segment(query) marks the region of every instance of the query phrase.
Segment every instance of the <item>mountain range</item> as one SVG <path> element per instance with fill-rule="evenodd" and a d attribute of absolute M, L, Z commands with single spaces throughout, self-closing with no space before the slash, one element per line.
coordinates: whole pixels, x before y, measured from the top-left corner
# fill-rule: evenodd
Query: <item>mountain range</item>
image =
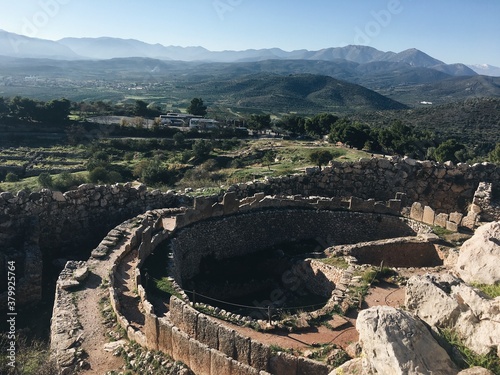
<path fill-rule="evenodd" d="M 360 64 L 379 63 L 379 62 L 404 64 L 410 67 L 419 68 L 428 68 L 442 72 L 452 76 L 470 76 L 478 74 L 500 76 L 500 68 L 488 65 L 479 65 L 467 66 L 463 64 L 447 64 L 426 54 L 420 50 L 412 48 L 398 53 L 392 52 L 384 52 L 368 46 L 351 45 L 343 47 L 327 48 L 316 51 L 303 50 L 285 51 L 278 48 L 237 51 L 210 51 L 202 47 L 190 47 L 164 46 L 160 44 L 150 44 L 134 39 L 125 39 L 105 37 L 97 38 L 64 38 L 58 41 L 53 41 L 28 37 L 0 30 L 0 55 L 19 58 L 44 58 L 64 60 L 77 60 L 86 59 L 101 60 L 119 58 L 141 57 L 165 60 L 216 62 L 252 62 L 272 60 L 346 61 Z"/>

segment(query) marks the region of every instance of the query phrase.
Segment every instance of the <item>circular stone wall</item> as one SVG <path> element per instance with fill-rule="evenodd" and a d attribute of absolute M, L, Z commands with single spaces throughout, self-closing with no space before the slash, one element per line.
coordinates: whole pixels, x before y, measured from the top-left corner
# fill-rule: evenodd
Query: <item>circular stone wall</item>
<path fill-rule="evenodd" d="M 312 210 L 301 209 L 273 209 L 239 214 L 197 222 L 177 232 L 171 242 L 174 278 L 181 287 L 185 281 L 194 278 L 200 271 L 200 265 L 203 259 L 209 257 L 216 260 L 227 259 L 254 253 L 266 248 L 285 242 L 313 239 L 324 245 L 323 248 L 334 245 L 346 244 L 415 235 L 415 230 L 411 228 L 408 221 L 402 218 L 388 215 L 342 211 Z"/>

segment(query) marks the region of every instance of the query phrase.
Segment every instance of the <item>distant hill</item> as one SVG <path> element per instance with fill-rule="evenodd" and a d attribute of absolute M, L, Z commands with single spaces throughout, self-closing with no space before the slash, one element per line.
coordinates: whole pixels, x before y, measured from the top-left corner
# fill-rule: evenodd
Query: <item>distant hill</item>
<path fill-rule="evenodd" d="M 209 51 L 201 47 L 178 47 L 172 46 L 166 47 L 160 44 L 150 44 L 134 39 L 126 39 L 103 37 L 98 38 L 63 38 L 57 42 L 74 51 L 79 55 L 94 59 L 105 59 L 135 57 L 142 57 L 171 60 L 197 60 L 209 52 Z"/>
<path fill-rule="evenodd" d="M 371 112 L 359 113 L 354 115 L 359 121 L 384 126 L 395 120 L 400 120 L 404 123 L 422 129 L 429 130 L 443 138 L 454 138 L 461 142 L 482 147 L 494 147 L 495 143 L 500 142 L 500 98 L 472 98 L 441 105 L 423 106 L 419 108 L 397 111 Z"/>
<path fill-rule="evenodd" d="M 362 111 L 397 109 L 408 108 L 399 102 L 389 99 L 373 91 L 358 85 L 339 80 L 326 76 L 303 74 L 287 76 L 265 73 L 228 80 L 215 80 L 196 86 L 197 92 L 206 92 L 205 96 L 219 99 L 219 104 L 231 104 L 236 107 L 269 110 L 280 112 L 296 111 L 310 113 L 321 111 L 330 111 L 340 113 L 350 113 Z"/>
<path fill-rule="evenodd" d="M 431 102 L 436 105 L 476 98 L 489 97 L 497 98 L 500 97 L 500 77 L 478 76 L 470 77 L 452 77 L 433 82 L 418 85 L 404 86 L 398 86 L 376 90 L 384 95 L 412 106 L 418 105 L 422 101 L 427 102 Z"/>

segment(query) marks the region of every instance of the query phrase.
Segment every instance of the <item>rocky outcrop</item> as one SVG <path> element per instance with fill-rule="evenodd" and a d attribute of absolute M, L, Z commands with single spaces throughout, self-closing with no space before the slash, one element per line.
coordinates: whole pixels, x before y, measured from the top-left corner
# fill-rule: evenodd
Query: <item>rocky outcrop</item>
<path fill-rule="evenodd" d="M 500 282 L 500 222 L 496 222 L 488 223 L 483 225 L 476 230 L 473 236 L 462 245 L 455 269 L 459 276 L 465 281 L 470 283 L 472 282 L 486 284 L 494 284 Z"/>
<path fill-rule="evenodd" d="M 363 349 L 363 370 L 367 373 L 390 375 L 403 374 L 407 375 L 415 374 L 453 375 L 459 372 L 444 349 L 435 341 L 431 333 L 424 324 L 409 313 L 405 311 L 386 306 L 378 306 L 360 312 L 356 325 L 360 338 L 360 342 Z"/>
<path fill-rule="evenodd" d="M 407 308 L 432 327 L 453 329 L 461 338 L 467 347 L 479 354 L 486 354 L 493 350 L 497 350 L 500 343 L 500 296 L 494 299 L 488 298 L 482 293 L 466 284 L 461 280 L 449 275 L 440 276 L 427 274 L 423 276 L 416 276 L 408 279 L 405 302 Z"/>

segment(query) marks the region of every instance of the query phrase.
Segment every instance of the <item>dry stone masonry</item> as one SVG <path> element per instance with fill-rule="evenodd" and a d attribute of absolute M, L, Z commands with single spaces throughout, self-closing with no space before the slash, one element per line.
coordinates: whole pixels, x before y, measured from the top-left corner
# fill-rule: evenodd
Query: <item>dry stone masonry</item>
<path fill-rule="evenodd" d="M 87 184 L 65 194 L 45 190 L 35 193 L 0 193 L 0 239 L 2 248 L 0 266 L 13 256 L 23 267 L 19 284 L 29 290 L 25 304 L 39 301 L 41 293 L 42 258 L 49 262 L 76 249 L 92 256 L 88 262 L 68 262 L 58 281 L 52 322 L 53 350 L 63 373 L 70 373 L 81 362 L 79 346 L 84 336 L 70 293 L 76 288 L 84 288 L 92 264 L 97 264 L 109 270 L 111 304 L 128 338 L 151 350 L 159 350 L 188 365 L 195 374 L 327 374 L 332 369 L 322 363 L 280 352 L 274 352 L 267 346 L 243 336 L 211 317 L 194 309 L 181 288 L 184 280 L 198 272 L 201 256 L 208 250 L 220 259 L 251 253 L 256 246 L 261 248 L 286 239 L 318 238 L 335 253 L 354 258 L 359 262 L 375 263 L 395 252 L 400 244 L 408 245 L 409 253 L 393 260 L 400 262 L 406 257 L 435 249 L 429 237 L 415 238 L 418 233 L 429 232 L 433 225 L 456 231 L 465 228 L 473 230 L 487 221 L 500 220 L 496 190 L 500 175 L 499 167 L 491 164 L 457 165 L 392 157 L 365 159 L 350 163 L 335 163 L 321 171 L 310 169 L 306 173 L 228 186 L 223 195 L 196 199 L 172 192 L 149 191 L 145 186 L 117 185 L 96 186 Z M 437 349 L 432 351 L 436 358 L 424 358 L 416 351 L 413 358 L 401 357 L 402 348 L 435 347 L 419 319 L 397 309 L 364 312 L 359 323 L 365 358 L 345 365 L 346 369 L 383 372 L 389 367 L 407 368 L 417 375 L 424 368 L 435 373 L 457 373 L 456 367 Z M 439 322 L 432 322 L 417 296 L 431 292 L 417 291 L 407 297 L 407 303 L 419 318 L 429 323 L 454 322 L 471 338 L 470 345 L 479 352 L 498 347 L 496 321 L 490 318 L 498 313 L 498 302 L 481 302 L 480 296 L 452 280 L 439 296 L 452 316 L 434 317 Z M 156 312 L 142 284 L 141 267 L 158 245 L 173 237 L 172 281 L 182 299 L 171 298 L 166 312 Z M 344 295 L 336 286 L 348 287 L 351 271 L 339 272 L 309 259 L 308 283 L 330 294 L 332 303 L 341 304 Z M 123 302 L 117 269 L 134 253 L 136 266 L 130 272 L 139 297 L 140 322 L 135 321 Z M 394 356 L 378 351 L 377 339 L 391 344 Z M 397 321 L 403 337 L 389 337 L 390 323 Z M 466 321 L 480 319 L 476 333 L 468 330 Z M 314 273 L 323 275 L 331 282 L 315 285 Z M 495 335 L 488 341 L 481 340 L 487 331 Z M 424 285 L 439 285 L 442 291 L 443 282 L 432 281 Z M 497 234 L 491 234 L 493 245 L 498 242 Z"/>

